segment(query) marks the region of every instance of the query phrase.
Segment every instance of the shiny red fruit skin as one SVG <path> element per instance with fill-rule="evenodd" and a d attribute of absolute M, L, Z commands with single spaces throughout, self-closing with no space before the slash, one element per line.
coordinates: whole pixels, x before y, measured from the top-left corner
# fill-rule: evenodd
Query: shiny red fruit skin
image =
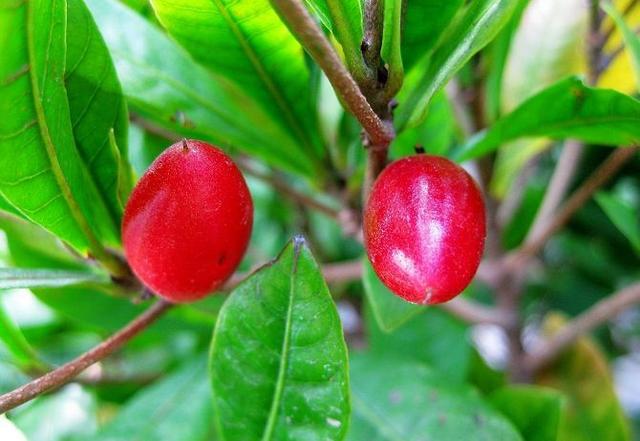
<path fill-rule="evenodd" d="M 486 233 L 484 200 L 478 187 L 467 171 L 445 158 L 421 154 L 401 159 L 389 165 L 380 175 L 374 184 L 364 212 L 364 235 L 366 251 L 376 273 L 384 284 L 392 291 L 409 302 L 423 304 L 433 304 L 445 302 L 456 296 L 468 286 L 477 270 L 482 256 Z"/>
<path fill-rule="evenodd" d="M 150 290 L 171 302 L 177 303 L 194 301 L 214 291 L 233 273 L 245 253 L 250 237 L 253 220 L 253 203 L 243 176 L 231 159 L 219 149 L 201 141 L 185 140 L 172 145 L 157 158 L 136 185 L 125 208 L 122 231 L 125 254 L 134 273 Z"/>

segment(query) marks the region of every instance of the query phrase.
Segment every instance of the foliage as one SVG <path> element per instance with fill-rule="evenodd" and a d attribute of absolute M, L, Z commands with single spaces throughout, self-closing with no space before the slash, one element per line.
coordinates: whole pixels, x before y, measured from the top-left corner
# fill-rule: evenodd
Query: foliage
<path fill-rule="evenodd" d="M 184 136 L 217 144 L 237 160 L 247 179 L 255 208 L 253 237 L 240 270 L 244 282 L 195 303 L 174 307 L 120 351 L 87 370 L 73 383 L 0 416 L 0 439 L 61 441 L 348 440 L 630 440 L 640 418 L 638 403 L 619 402 L 614 368 L 622 357 L 638 357 L 640 321 L 637 306 L 569 345 L 552 363 L 529 375 L 529 385 L 512 385 L 507 379 L 518 372 L 504 355 L 525 341 L 522 356 L 600 301 L 640 278 L 640 161 L 634 149 L 623 167 L 555 232 L 522 276 L 516 303 L 487 272 L 529 243 L 551 181 L 568 178 L 562 196 L 577 189 L 613 153 L 640 145 L 640 39 L 640 8 L 634 0 L 600 1 L 596 11 L 578 0 L 385 0 L 297 0 L 330 43 L 378 115 L 396 129 L 389 153 L 391 160 L 414 154 L 416 146 L 465 164 L 485 190 L 491 223 L 484 264 L 477 278 L 453 306 L 443 308 L 412 305 L 393 295 L 379 280 L 366 258 L 357 233 L 373 155 L 363 149 L 360 119 L 344 110 L 344 84 L 331 83 L 273 6 L 293 0 L 0 0 L 0 394 L 91 349 L 147 309 L 150 303 L 124 261 L 120 233 L 123 208 L 137 179 L 165 147 Z M 502 322 L 459 312 L 460 306 L 482 311 L 519 313 L 516 333 Z M 581 142 L 579 159 L 561 170 L 568 140 Z"/>

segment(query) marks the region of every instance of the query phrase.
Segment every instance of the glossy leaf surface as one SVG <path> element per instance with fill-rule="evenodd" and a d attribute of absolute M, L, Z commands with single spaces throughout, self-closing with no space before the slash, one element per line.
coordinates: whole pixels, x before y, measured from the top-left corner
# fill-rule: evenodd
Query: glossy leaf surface
<path fill-rule="evenodd" d="M 222 441 L 243 440 L 342 440 L 347 429 L 350 411 L 346 348 L 338 314 L 318 267 L 302 238 L 297 238 L 288 244 L 276 261 L 261 269 L 237 287 L 222 308 L 214 334 L 211 351 L 211 379 L 213 387 L 215 415 L 219 436 Z"/>

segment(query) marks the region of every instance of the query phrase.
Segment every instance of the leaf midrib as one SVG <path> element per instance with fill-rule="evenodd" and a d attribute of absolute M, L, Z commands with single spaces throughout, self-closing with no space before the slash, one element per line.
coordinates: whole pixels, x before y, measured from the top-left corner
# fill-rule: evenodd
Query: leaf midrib
<path fill-rule="evenodd" d="M 31 82 L 33 102 L 41 138 L 51 165 L 51 170 L 75 222 L 87 240 L 90 248 L 97 257 L 104 255 L 105 253 L 104 249 L 93 233 L 79 206 L 75 200 L 68 182 L 61 168 L 49 130 L 47 120 L 42 103 L 43 103 L 43 98 L 41 94 L 36 71 L 37 61 L 32 33 L 32 20 L 34 12 L 33 3 L 29 2 L 27 8 L 26 25 L 27 33 L 29 65 L 33 67 L 29 71 L 29 75 Z M 49 24 L 49 34 L 47 52 L 47 56 L 51 43 L 53 28 L 53 19 Z M 46 74 L 49 68 L 46 68 L 43 80 L 46 80 Z"/>
<path fill-rule="evenodd" d="M 231 13 L 225 4 L 220 0 L 210 0 L 220 12 L 221 15 L 238 41 L 255 71 L 260 79 L 265 85 L 270 94 L 274 99 L 277 105 L 282 111 L 285 118 L 295 132 L 297 137 L 309 148 L 309 153 L 313 153 L 315 150 L 309 139 L 305 134 L 304 128 L 300 126 L 299 122 L 289 106 L 286 99 L 282 95 L 266 71 L 260 59 L 240 28 L 234 20 Z"/>
<path fill-rule="evenodd" d="M 293 306 L 295 291 L 295 279 L 297 272 L 297 260 L 300 259 L 300 251 L 298 247 L 294 245 L 292 267 L 290 276 L 289 301 L 287 308 L 287 314 L 285 324 L 284 336 L 282 344 L 282 348 L 277 381 L 275 387 L 273 399 L 266 427 L 262 439 L 263 441 L 267 441 L 271 440 L 276 424 L 278 414 L 278 410 L 284 389 L 285 377 L 288 365 L 292 324 Z"/>

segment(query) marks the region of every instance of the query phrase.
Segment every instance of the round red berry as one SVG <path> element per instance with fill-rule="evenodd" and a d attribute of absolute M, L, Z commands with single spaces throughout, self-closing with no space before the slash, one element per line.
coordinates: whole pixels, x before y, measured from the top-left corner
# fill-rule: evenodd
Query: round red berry
<path fill-rule="evenodd" d="M 199 299 L 219 288 L 238 266 L 247 248 L 253 223 L 253 207 L 252 200 L 243 176 L 229 157 L 219 149 L 201 141 L 185 140 L 171 146 L 157 158 L 136 185 L 126 206 L 122 226 L 122 234 L 125 253 L 133 272 L 153 292 L 172 302 L 187 302 Z"/>
<path fill-rule="evenodd" d="M 409 302 L 424 304 L 433 304 L 447 301 L 459 294 L 468 286 L 477 270 L 482 256 L 486 232 L 484 202 L 479 188 L 471 177 L 464 169 L 445 158 L 421 154 L 399 160 L 389 165 L 380 175 L 374 184 L 364 212 L 364 235 L 366 251 L 376 273 L 384 284 L 392 291 Z"/>

